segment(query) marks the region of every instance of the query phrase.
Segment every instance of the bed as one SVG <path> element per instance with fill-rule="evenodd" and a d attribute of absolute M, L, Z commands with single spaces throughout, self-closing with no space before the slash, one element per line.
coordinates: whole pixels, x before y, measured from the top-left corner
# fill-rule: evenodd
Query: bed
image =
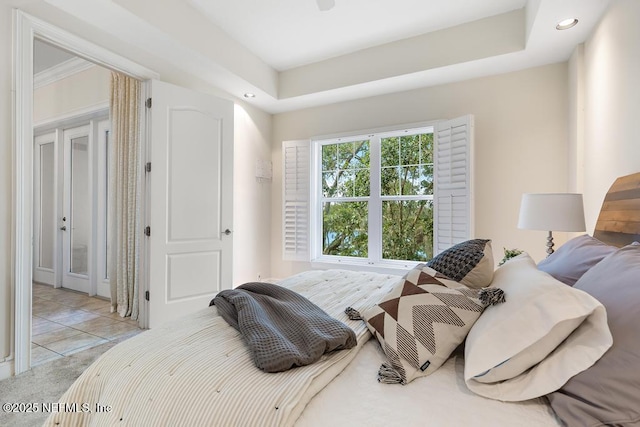
<path fill-rule="evenodd" d="M 437 281 L 447 295 L 457 292 L 471 298 L 478 295 L 427 265 L 408 271 L 405 277 L 339 270 L 308 271 L 277 283 L 300 294 L 352 329 L 357 339 L 356 347 L 324 353 L 317 362 L 272 374 L 256 368 L 241 334 L 221 317 L 214 305 L 180 320 L 145 332 L 112 348 L 87 369 L 60 399 L 62 410 L 49 416 L 46 426 L 245 426 L 392 425 L 419 426 L 468 425 L 525 425 L 538 426 L 619 424 L 636 426 L 640 421 L 640 399 L 636 397 L 640 382 L 640 349 L 635 331 L 628 331 L 628 325 L 640 322 L 640 293 L 634 285 L 640 273 L 640 247 L 630 244 L 640 239 L 640 173 L 618 179 L 607 195 L 593 237 L 584 235 L 570 241 L 537 267 L 525 253 L 492 272 L 491 287 L 504 289 L 507 302 L 480 309 L 462 336 L 463 346 L 452 342 L 440 366 L 414 370 L 399 385 L 375 381 L 385 365 L 397 368 L 388 351 L 390 336 L 372 326 L 382 304 L 413 276 Z M 626 305 L 618 307 L 617 289 L 601 287 L 602 275 L 611 275 L 611 268 L 619 273 L 606 286 L 618 287 Z M 529 331 L 549 326 L 547 331 L 524 342 Z M 356 308 L 364 320 L 349 318 L 346 307 Z M 519 321 L 522 325 L 550 323 L 546 326 L 516 329 Z M 460 312 L 453 302 L 443 309 Z M 435 336 L 447 333 L 433 325 Z M 621 365 L 622 356 L 625 372 L 611 368 Z M 546 320 L 559 316 L 554 324 Z"/>

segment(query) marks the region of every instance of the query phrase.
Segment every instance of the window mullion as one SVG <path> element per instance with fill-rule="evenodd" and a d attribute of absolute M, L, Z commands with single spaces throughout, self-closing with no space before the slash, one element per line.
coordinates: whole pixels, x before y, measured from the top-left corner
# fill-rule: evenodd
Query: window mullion
<path fill-rule="evenodd" d="M 369 238 L 368 242 L 369 262 L 376 263 L 382 261 L 382 203 L 380 195 L 381 191 L 381 168 L 380 137 L 375 134 L 370 140 L 370 193 L 368 217 L 368 234 Z"/>
<path fill-rule="evenodd" d="M 433 195 L 398 195 L 396 196 L 381 196 L 381 200 L 384 201 L 413 201 L 428 200 L 432 200 L 434 199 Z"/>
<path fill-rule="evenodd" d="M 328 202 L 334 203 L 335 202 L 367 202 L 369 201 L 369 197 L 363 196 L 359 196 L 357 197 L 320 197 L 320 204 Z"/>

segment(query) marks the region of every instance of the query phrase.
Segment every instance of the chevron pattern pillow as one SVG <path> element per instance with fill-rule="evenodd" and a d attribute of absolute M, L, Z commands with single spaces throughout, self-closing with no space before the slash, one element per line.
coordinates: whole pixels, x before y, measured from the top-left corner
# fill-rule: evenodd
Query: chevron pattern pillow
<path fill-rule="evenodd" d="M 379 341 L 387 357 L 387 361 L 380 369 L 378 376 L 379 382 L 405 384 L 418 377 L 429 375 L 442 365 L 459 344 L 463 342 L 471 327 L 483 312 L 484 307 L 479 298 L 480 289 L 472 289 L 452 280 L 424 264 L 420 264 L 406 274 L 383 300 L 362 315 L 370 331 Z"/>

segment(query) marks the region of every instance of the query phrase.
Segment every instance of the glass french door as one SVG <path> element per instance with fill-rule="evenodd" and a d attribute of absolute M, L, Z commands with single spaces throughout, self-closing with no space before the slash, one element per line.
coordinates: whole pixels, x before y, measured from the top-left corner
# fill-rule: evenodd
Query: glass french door
<path fill-rule="evenodd" d="M 108 271 L 109 236 L 108 231 L 108 195 L 109 137 L 110 123 L 108 119 L 90 120 L 81 126 L 66 127 L 62 125 L 50 132 L 36 136 L 34 140 L 34 222 L 33 281 L 109 298 L 110 294 Z"/>
<path fill-rule="evenodd" d="M 63 187 L 63 214 L 59 227 L 62 232 L 62 287 L 88 293 L 90 292 L 89 274 L 92 251 L 92 170 L 90 138 L 90 125 L 85 125 L 63 131 L 64 172 Z"/>

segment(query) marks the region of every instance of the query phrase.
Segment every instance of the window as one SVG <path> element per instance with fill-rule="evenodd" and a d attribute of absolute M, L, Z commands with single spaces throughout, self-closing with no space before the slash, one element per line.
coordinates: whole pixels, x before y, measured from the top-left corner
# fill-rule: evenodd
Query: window
<path fill-rule="evenodd" d="M 392 136 L 382 137 L 380 141 L 381 161 L 380 170 L 381 180 L 380 189 L 382 208 L 382 259 L 425 261 L 433 258 L 433 128 Z"/>
<path fill-rule="evenodd" d="M 322 214 L 322 253 L 326 255 L 352 256 L 368 258 L 368 216 L 370 188 L 371 184 L 370 173 L 371 160 L 370 151 L 370 141 L 366 139 L 352 141 L 331 141 L 321 144 L 321 178 L 322 194 L 320 206 Z"/>
<path fill-rule="evenodd" d="M 470 191 L 472 127 L 472 117 L 468 116 L 430 126 L 373 133 L 309 141 L 290 141 L 283 143 L 283 242 L 285 259 L 306 260 L 392 267 L 407 261 L 419 262 L 428 260 L 445 248 L 469 238 L 472 234 Z"/>
<path fill-rule="evenodd" d="M 382 134 L 376 134 L 347 139 L 342 138 L 315 142 L 319 145 L 321 193 L 318 215 L 321 220 L 321 255 L 366 258 L 374 262 L 382 260 L 400 260 L 425 261 L 432 257 L 433 240 L 433 127 Z"/>

